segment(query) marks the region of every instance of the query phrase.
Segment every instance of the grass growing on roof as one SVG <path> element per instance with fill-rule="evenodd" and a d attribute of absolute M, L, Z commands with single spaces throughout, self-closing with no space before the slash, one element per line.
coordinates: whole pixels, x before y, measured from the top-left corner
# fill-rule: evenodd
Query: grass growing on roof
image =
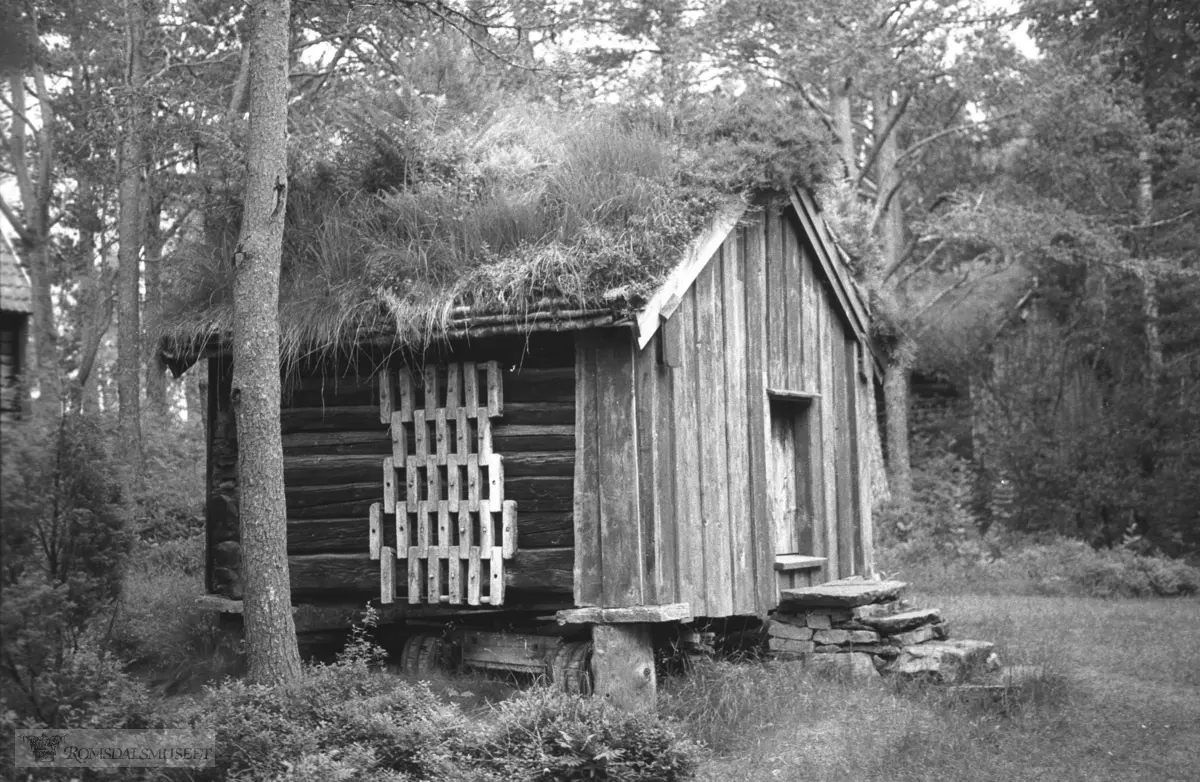
<path fill-rule="evenodd" d="M 652 125 L 604 113 L 573 117 L 523 106 L 482 117 L 407 110 L 373 119 L 377 130 L 368 142 L 347 143 L 330 162 L 307 166 L 291 180 L 280 289 L 281 349 L 286 361 L 332 350 L 360 335 L 394 333 L 399 343 L 429 342 L 445 329 L 454 307 L 469 306 L 475 313 L 523 313 L 541 299 L 562 299 L 569 308 L 633 304 L 646 297 L 731 195 L 698 152 Z M 236 240 L 237 203 L 231 203 L 224 241 L 184 249 L 168 337 L 183 338 L 231 330 L 233 278 L 227 259 Z M 362 161 L 364 157 L 396 169 L 389 172 Z"/>

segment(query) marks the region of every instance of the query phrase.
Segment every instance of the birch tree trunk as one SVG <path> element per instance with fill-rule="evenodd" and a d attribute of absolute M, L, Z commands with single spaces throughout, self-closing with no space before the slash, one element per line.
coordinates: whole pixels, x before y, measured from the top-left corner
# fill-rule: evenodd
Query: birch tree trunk
<path fill-rule="evenodd" d="M 255 0 L 250 7 L 250 111 L 243 221 L 235 257 L 234 369 L 232 395 L 238 434 L 245 624 L 251 679 L 263 683 L 282 683 L 299 677 L 301 670 L 290 600 L 290 579 L 286 548 L 286 515 L 280 421 L 280 380 L 278 302 L 287 177 L 286 171 L 289 0 Z"/>
<path fill-rule="evenodd" d="M 121 436 L 135 466 L 142 464 L 142 444 L 140 414 L 140 363 L 139 265 L 143 216 L 141 172 L 143 165 L 143 90 L 145 79 L 143 50 L 146 16 L 143 0 L 125 0 L 126 48 L 126 91 L 120 156 L 118 243 L 118 413 Z"/>

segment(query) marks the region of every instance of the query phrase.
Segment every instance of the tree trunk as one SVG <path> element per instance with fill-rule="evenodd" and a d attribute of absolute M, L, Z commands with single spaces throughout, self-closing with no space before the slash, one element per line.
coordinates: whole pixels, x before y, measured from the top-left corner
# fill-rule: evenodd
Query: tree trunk
<path fill-rule="evenodd" d="M 140 412 L 140 364 L 139 262 L 144 214 L 141 199 L 141 170 L 143 166 L 143 89 L 145 80 L 143 55 L 146 15 L 142 0 L 125 0 L 127 64 L 124 117 L 120 155 L 118 242 L 118 389 L 119 427 L 132 464 L 140 466 L 142 462 L 142 446 Z"/>
<path fill-rule="evenodd" d="M 830 86 L 830 112 L 832 116 L 836 148 L 843 167 L 843 178 L 852 183 L 858 179 L 858 166 L 850 97 L 851 81 L 849 77 L 837 76 Z"/>
<path fill-rule="evenodd" d="M 237 425 L 244 592 L 244 614 L 251 678 L 260 683 L 282 683 L 299 677 L 301 670 L 290 599 L 290 580 L 286 546 L 286 515 L 280 421 L 280 380 L 278 302 L 287 178 L 286 174 L 289 0 L 257 0 L 250 7 L 250 111 L 243 221 L 235 257 L 235 298 L 232 399 Z"/>
<path fill-rule="evenodd" d="M 1142 293 L 1141 311 L 1143 318 L 1143 329 L 1147 353 L 1147 385 L 1152 389 L 1157 388 L 1164 373 L 1164 359 L 1159 320 L 1159 302 L 1157 290 L 1156 270 L 1139 264 L 1138 273 Z M 1146 140 L 1139 151 L 1139 177 L 1137 199 L 1140 225 L 1144 227 L 1152 225 L 1154 208 L 1153 173 L 1151 154 Z M 1150 241 L 1149 230 L 1145 230 L 1138 238 L 1139 245 Z M 1139 248 L 1137 254 L 1145 260 L 1145 251 Z"/>
<path fill-rule="evenodd" d="M 144 332 L 147 336 L 145 348 L 145 396 L 148 409 L 154 416 L 163 417 L 169 410 L 165 369 L 160 356 L 158 340 L 163 314 L 161 272 L 162 253 L 165 240 L 159 224 L 162 206 L 162 201 L 153 194 L 153 182 L 147 182 L 144 265 L 145 269 L 145 295 L 143 319 Z"/>
<path fill-rule="evenodd" d="M 883 247 L 883 285 L 892 285 L 894 294 L 898 300 L 904 293 L 887 281 L 904 261 L 904 225 L 899 190 L 897 124 L 892 122 L 890 100 L 885 96 L 878 96 L 874 103 L 873 119 L 878 149 L 876 157 L 878 191 L 876 208 Z M 901 336 L 885 369 L 884 388 L 888 436 L 887 462 L 892 500 L 907 507 L 912 495 L 912 481 L 909 445 L 909 376 L 915 347 L 907 337 Z"/>

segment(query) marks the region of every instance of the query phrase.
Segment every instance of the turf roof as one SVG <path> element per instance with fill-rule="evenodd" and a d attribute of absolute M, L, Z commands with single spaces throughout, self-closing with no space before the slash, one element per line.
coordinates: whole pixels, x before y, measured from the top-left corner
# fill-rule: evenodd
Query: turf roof
<path fill-rule="evenodd" d="M 770 179 L 817 178 L 823 159 L 814 141 L 786 151 L 810 169 L 764 175 L 764 165 L 776 165 L 779 149 L 759 139 L 747 151 L 722 135 L 720 122 L 692 135 L 663 130 L 663 124 L 604 112 L 570 115 L 520 106 L 482 116 L 448 118 L 421 111 L 379 120 L 321 160 L 300 166 L 290 188 L 280 299 L 282 353 L 286 360 L 337 349 L 367 337 L 415 346 L 444 338 L 470 319 L 515 317 L 533 329 L 558 316 L 564 319 L 597 312 L 630 313 L 645 301 L 723 206 Z M 166 337 L 194 345 L 198 339 L 229 333 L 232 323 L 232 277 L 226 257 L 236 235 L 237 201 L 230 198 L 225 242 L 183 248 Z"/>

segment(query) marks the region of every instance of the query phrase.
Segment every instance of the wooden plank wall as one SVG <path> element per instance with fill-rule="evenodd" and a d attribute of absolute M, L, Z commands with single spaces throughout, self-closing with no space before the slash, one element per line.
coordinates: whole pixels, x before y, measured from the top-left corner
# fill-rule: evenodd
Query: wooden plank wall
<path fill-rule="evenodd" d="M 793 218 L 777 210 L 757 213 L 732 233 L 649 345 L 630 358 L 633 398 L 628 398 L 630 374 L 621 363 L 633 344 L 625 332 L 596 330 L 579 335 L 580 458 L 577 463 L 576 548 L 576 597 L 581 605 L 689 602 L 696 617 L 765 613 L 778 599 L 766 486 L 771 437 L 767 388 L 814 394 L 796 452 L 807 459 L 801 479 L 811 484 L 812 525 L 798 534 L 811 554 L 830 558 L 821 581 L 863 572 L 865 541 L 861 533 L 866 503 L 859 501 L 858 414 L 870 384 L 861 377 L 856 342 Z M 609 427 L 623 415 L 637 416 L 636 452 L 605 461 Z M 636 507 L 606 501 L 599 489 L 611 485 L 642 492 Z"/>
<path fill-rule="evenodd" d="M 379 563 L 369 560 L 369 506 L 383 497 L 382 463 L 393 452 L 388 426 L 380 422 L 378 382 L 366 363 L 360 372 L 342 375 L 311 373 L 285 387 L 281 419 L 288 518 L 288 547 L 294 595 L 307 600 L 365 598 L 379 595 Z M 509 575 L 507 602 L 571 602 L 573 546 L 572 506 L 575 445 L 575 407 L 573 343 L 569 335 L 543 337 L 525 338 L 482 340 L 451 354 L 408 357 L 410 363 L 499 359 L 504 365 L 504 415 L 494 421 L 493 448 L 504 457 L 505 497 L 518 501 L 518 553 L 506 568 Z M 231 419 L 225 428 L 215 431 L 218 455 L 230 450 L 227 444 L 234 436 Z M 394 523 L 386 516 L 383 545 L 394 545 Z M 227 455 L 215 481 L 229 482 Z M 402 593 L 407 581 L 403 560 L 397 578 Z M 218 537 L 230 539 L 226 521 Z M 218 519 L 210 511 L 210 526 Z"/>
<path fill-rule="evenodd" d="M 23 369 L 23 347 L 26 331 L 26 316 L 21 314 L 5 312 L 0 314 L 0 415 L 6 420 L 16 419 L 20 414 L 22 408 L 20 394 L 20 374 Z"/>

